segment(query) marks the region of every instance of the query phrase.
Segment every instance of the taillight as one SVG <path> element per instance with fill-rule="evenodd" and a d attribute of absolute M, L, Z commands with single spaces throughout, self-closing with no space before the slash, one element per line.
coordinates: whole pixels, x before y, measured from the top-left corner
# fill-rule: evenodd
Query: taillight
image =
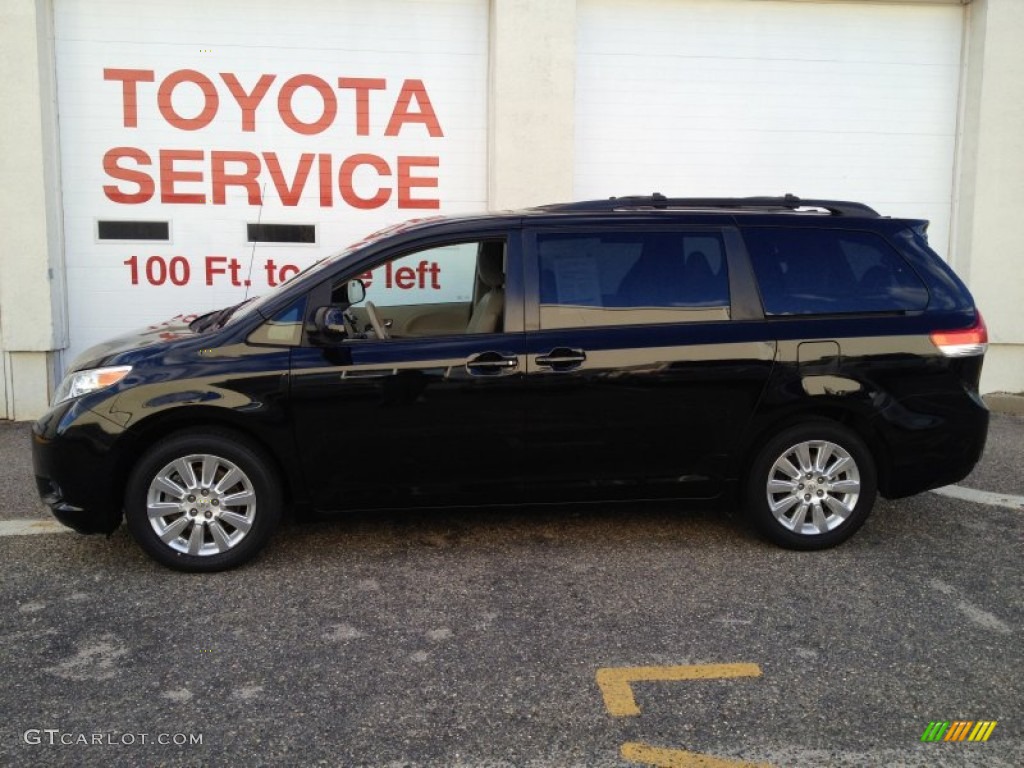
<path fill-rule="evenodd" d="M 943 355 L 950 357 L 958 357 L 975 356 L 984 354 L 987 348 L 988 336 L 986 326 L 980 312 L 976 312 L 978 321 L 971 327 L 966 329 L 951 331 L 935 331 L 930 334 L 930 339 Z"/>

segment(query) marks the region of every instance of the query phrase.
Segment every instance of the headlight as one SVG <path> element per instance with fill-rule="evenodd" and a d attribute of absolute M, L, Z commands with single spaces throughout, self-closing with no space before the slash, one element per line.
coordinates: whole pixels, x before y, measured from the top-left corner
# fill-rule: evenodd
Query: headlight
<path fill-rule="evenodd" d="M 68 374 L 63 379 L 54 396 L 54 404 L 92 392 L 115 384 L 123 379 L 132 370 L 131 366 L 117 366 L 84 370 Z"/>

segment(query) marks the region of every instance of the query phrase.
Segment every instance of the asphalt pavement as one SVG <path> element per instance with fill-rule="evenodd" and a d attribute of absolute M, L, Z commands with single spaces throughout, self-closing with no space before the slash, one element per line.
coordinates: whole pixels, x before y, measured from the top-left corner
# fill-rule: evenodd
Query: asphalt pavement
<path fill-rule="evenodd" d="M 600 766 L 1018 766 L 1024 764 L 1024 658 L 1021 560 L 1024 510 L 930 494 L 880 503 L 864 528 L 844 546 L 818 554 L 783 551 L 755 537 L 737 516 L 662 504 L 362 514 L 282 527 L 260 559 L 238 571 L 208 575 L 179 575 L 148 561 L 122 528 L 109 538 L 65 533 L 1 536 L 3 614 L 0 626 L 0 764 L 14 766 L 365 766 L 369 768 Z M 47 517 L 32 483 L 27 424 L 0 424 L 0 521 Z M 1024 418 L 994 414 L 986 457 L 963 486 L 1024 497 Z M 987 741 L 921 741 L 930 722 L 996 723 Z"/>

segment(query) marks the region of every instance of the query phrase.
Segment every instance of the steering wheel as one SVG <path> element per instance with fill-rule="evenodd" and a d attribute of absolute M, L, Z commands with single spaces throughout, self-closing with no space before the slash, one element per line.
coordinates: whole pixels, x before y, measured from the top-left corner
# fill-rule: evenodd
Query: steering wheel
<path fill-rule="evenodd" d="M 347 336 L 350 339 L 355 339 L 360 338 L 357 321 L 350 309 L 346 309 L 343 313 L 343 318 Z"/>
<path fill-rule="evenodd" d="M 386 340 L 390 338 L 388 331 L 381 320 L 376 308 L 372 302 L 367 301 L 364 306 L 374 332 L 378 339 L 382 340 Z"/>

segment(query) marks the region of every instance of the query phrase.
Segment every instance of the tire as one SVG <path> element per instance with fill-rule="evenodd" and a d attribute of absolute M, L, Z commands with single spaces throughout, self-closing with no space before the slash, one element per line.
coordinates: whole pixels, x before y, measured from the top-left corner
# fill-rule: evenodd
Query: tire
<path fill-rule="evenodd" d="M 864 523 L 873 507 L 877 491 L 877 476 L 873 457 L 861 438 L 849 429 L 837 423 L 821 421 L 801 424 L 784 430 L 768 441 L 758 452 L 748 479 L 746 499 L 752 522 L 767 539 L 785 548 L 800 550 L 818 550 L 836 546 L 852 536 Z"/>
<path fill-rule="evenodd" d="M 281 487 L 268 457 L 250 442 L 231 432 L 210 430 L 182 432 L 168 436 L 148 450 L 132 471 L 126 489 L 125 514 L 129 531 L 145 552 L 160 563 L 178 570 L 194 572 L 211 572 L 234 568 L 252 559 L 264 546 L 280 520 L 282 503 Z"/>

